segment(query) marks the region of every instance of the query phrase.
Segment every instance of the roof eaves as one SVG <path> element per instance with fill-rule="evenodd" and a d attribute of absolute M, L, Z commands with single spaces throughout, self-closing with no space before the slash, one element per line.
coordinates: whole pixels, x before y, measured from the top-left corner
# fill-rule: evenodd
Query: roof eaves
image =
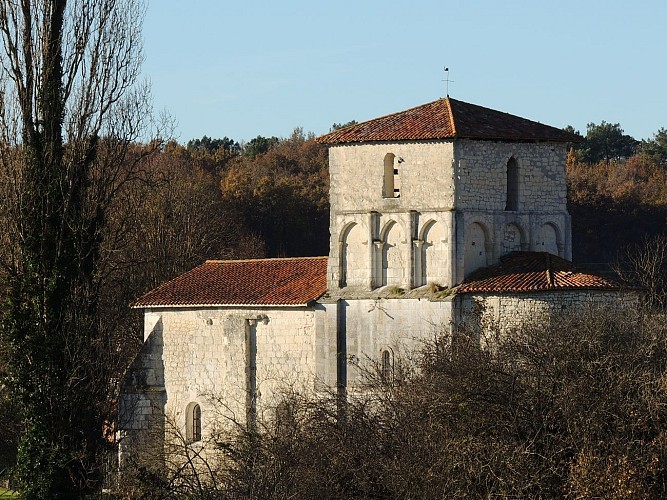
<path fill-rule="evenodd" d="M 548 288 L 555 288 L 554 275 L 552 268 L 552 262 L 551 264 L 550 254 L 545 252 L 544 256 L 546 261 L 545 265 L 546 277 L 547 284 Z"/>
<path fill-rule="evenodd" d="M 528 289 L 524 289 L 512 287 L 503 288 L 501 289 L 489 287 L 481 287 L 477 289 L 472 289 L 456 290 L 455 295 L 478 294 L 503 294 L 507 293 L 518 294 L 524 294 L 556 292 L 570 291 L 585 292 L 615 292 L 623 290 L 633 290 L 633 288 L 616 286 L 563 286 L 554 288 L 536 287 Z"/>
<path fill-rule="evenodd" d="M 130 307 L 134 309 L 183 309 L 206 308 L 289 308 L 295 308 L 306 307 L 312 304 L 315 300 L 310 300 L 305 303 L 286 304 L 284 303 L 265 303 L 259 304 L 255 303 L 241 304 L 219 303 L 182 304 L 175 303 L 169 304 L 131 304 Z"/>

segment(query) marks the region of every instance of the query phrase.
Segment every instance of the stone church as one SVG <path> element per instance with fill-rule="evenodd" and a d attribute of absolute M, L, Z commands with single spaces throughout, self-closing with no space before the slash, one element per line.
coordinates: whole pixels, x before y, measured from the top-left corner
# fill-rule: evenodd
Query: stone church
<path fill-rule="evenodd" d="M 317 139 L 329 147 L 330 195 L 330 255 L 319 257 L 206 262 L 141 297 L 132 305 L 144 312 L 144 347 L 126 375 L 120 405 L 121 449 L 127 452 L 142 445 L 152 429 L 164 434 L 167 420 L 190 443 L 202 443 L 221 419 L 244 424 L 271 417 L 282 391 L 298 390 L 312 393 L 329 388 L 354 392 L 361 382 L 359 366 L 374 360 L 384 373 L 391 374 L 397 357 L 407 355 L 426 341 L 473 316 L 479 324 L 491 322 L 508 329 L 541 312 L 557 311 L 594 301 L 618 300 L 618 285 L 602 277 L 577 270 L 572 264 L 571 222 L 566 207 L 566 145 L 581 138 L 550 126 L 448 97 L 420 106 L 337 130 Z"/>

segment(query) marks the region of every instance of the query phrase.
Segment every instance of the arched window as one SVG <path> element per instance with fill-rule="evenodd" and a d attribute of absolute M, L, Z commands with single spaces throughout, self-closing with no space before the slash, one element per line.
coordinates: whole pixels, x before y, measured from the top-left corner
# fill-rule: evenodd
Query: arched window
<path fill-rule="evenodd" d="M 519 175 L 518 166 L 515 158 L 513 157 L 508 160 L 507 167 L 507 188 L 506 211 L 519 211 Z"/>
<path fill-rule="evenodd" d="M 448 248 L 445 242 L 446 234 L 441 223 L 434 221 L 430 221 L 424 228 L 421 239 L 423 242 L 421 250 L 421 265 L 419 285 L 425 285 L 429 283 L 442 283 L 447 281 Z"/>
<path fill-rule="evenodd" d="M 383 286 L 391 285 L 394 286 L 403 286 L 406 282 L 406 278 L 410 270 L 409 263 L 406 267 L 406 261 L 403 254 L 402 242 L 406 240 L 405 233 L 402 227 L 394 221 L 388 221 L 379 236 L 383 242 L 381 249 L 381 266 L 378 285 Z"/>
<path fill-rule="evenodd" d="M 186 439 L 188 443 L 201 441 L 201 409 L 199 404 L 195 403 L 189 403 L 186 409 Z"/>
<path fill-rule="evenodd" d="M 380 373 L 381 377 L 384 382 L 389 382 L 393 380 L 393 362 L 392 358 L 391 353 L 388 349 L 384 349 L 381 354 L 381 360 Z"/>
<path fill-rule="evenodd" d="M 387 153 L 384 158 L 383 197 L 386 198 L 396 198 L 400 197 L 399 175 L 399 171 L 395 161 L 396 157 L 393 153 Z"/>

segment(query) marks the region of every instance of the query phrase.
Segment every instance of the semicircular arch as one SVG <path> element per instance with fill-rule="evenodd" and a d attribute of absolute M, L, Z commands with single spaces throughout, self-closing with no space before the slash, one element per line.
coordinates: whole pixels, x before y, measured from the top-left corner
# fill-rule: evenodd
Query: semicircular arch
<path fill-rule="evenodd" d="M 489 243 L 489 233 L 488 229 L 484 223 L 480 221 L 472 221 L 466 228 L 464 243 L 464 277 L 466 277 L 471 273 L 480 268 L 488 266 L 488 251 L 487 247 Z"/>
<path fill-rule="evenodd" d="M 513 221 L 506 224 L 501 235 L 501 255 L 504 255 L 513 251 L 519 251 L 527 249 L 527 235 L 521 224 L 515 221 Z"/>
<path fill-rule="evenodd" d="M 560 256 L 560 252 L 559 250 L 562 246 L 561 231 L 556 222 L 549 221 L 542 224 L 539 231 L 536 250 L 551 253 L 551 254 Z"/>

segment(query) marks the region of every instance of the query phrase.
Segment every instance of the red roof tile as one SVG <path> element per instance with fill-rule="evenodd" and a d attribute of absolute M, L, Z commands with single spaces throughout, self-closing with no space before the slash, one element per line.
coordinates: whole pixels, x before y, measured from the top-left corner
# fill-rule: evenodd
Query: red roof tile
<path fill-rule="evenodd" d="M 546 125 L 523 118 L 476 105 L 448 98 L 442 99 L 403 111 L 340 129 L 317 138 L 319 143 L 330 144 L 380 141 L 425 140 L 464 138 L 496 140 L 545 141 L 558 142 L 577 142 L 583 140 L 580 136 Z"/>
<path fill-rule="evenodd" d="M 603 277 L 576 269 L 571 262 L 551 254 L 543 252 L 513 252 L 503 256 L 498 264 L 475 271 L 458 287 L 457 293 L 502 292 L 527 292 L 578 289 L 615 290 L 620 288 L 619 284 Z"/>
<path fill-rule="evenodd" d="M 135 308 L 168 306 L 223 305 L 291 306 L 304 305 L 322 296 L 326 291 L 327 257 L 307 257 L 301 258 L 243 260 L 233 261 L 209 261 L 149 292 L 132 304 Z"/>

